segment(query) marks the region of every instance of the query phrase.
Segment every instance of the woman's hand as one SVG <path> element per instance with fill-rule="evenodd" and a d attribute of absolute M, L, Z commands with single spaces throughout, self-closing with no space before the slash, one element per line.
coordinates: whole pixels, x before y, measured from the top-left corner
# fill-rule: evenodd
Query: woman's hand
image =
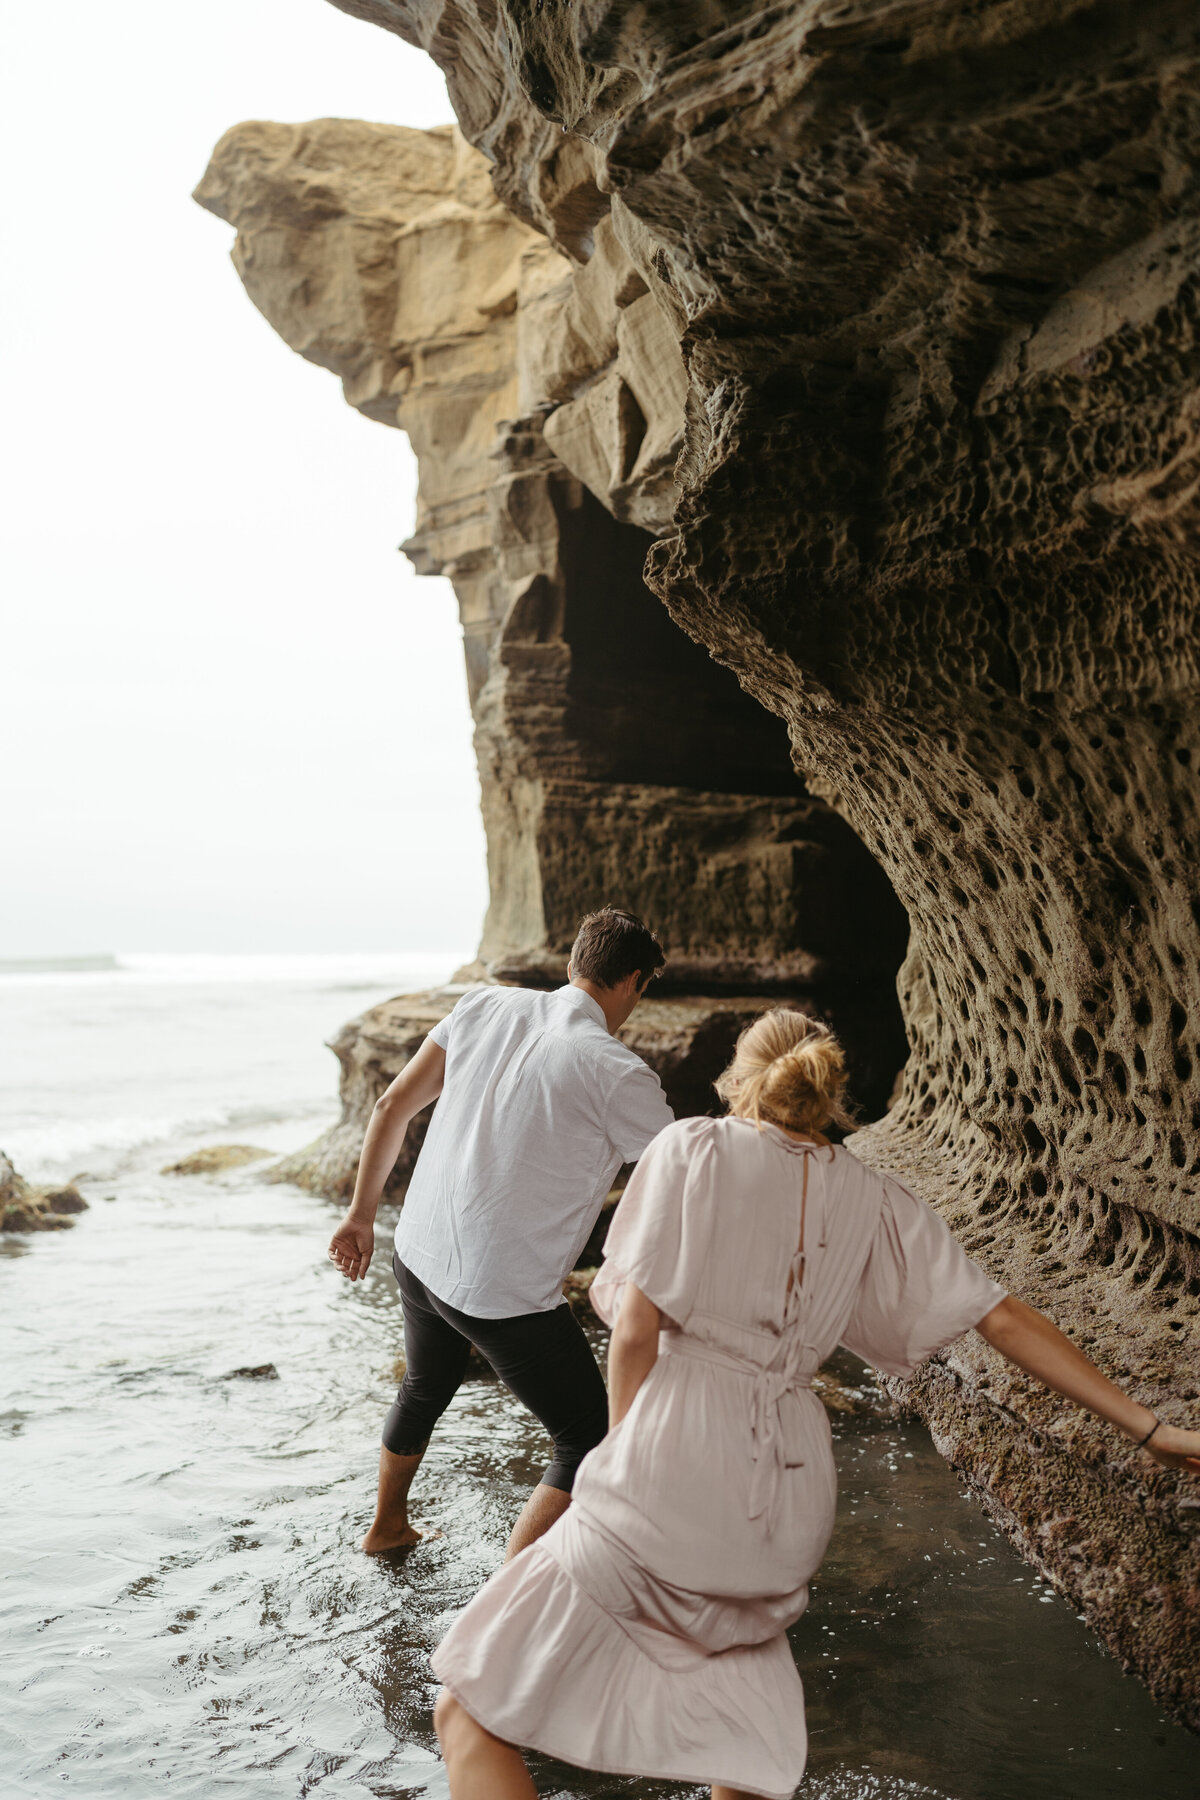
<path fill-rule="evenodd" d="M 1144 1447 L 1146 1453 L 1163 1466 L 1182 1469 L 1194 1475 L 1200 1475 L 1200 1432 L 1171 1426 L 1164 1422 L 1154 1432 L 1148 1443 Z"/>
<path fill-rule="evenodd" d="M 330 1259 L 343 1275 L 352 1281 L 365 1277 L 372 1258 L 374 1246 L 374 1231 L 372 1222 L 349 1213 L 330 1242 L 328 1253 Z"/>
<path fill-rule="evenodd" d="M 982 1319 L 976 1329 L 996 1350 L 1047 1386 L 1109 1422 L 1163 1466 L 1175 1467 L 1200 1476 L 1200 1434 L 1163 1423 L 1156 1425 L 1156 1415 L 1109 1380 L 1044 1314 L 1009 1295 Z M 1153 1426 L 1153 1435 L 1142 1445 Z"/>

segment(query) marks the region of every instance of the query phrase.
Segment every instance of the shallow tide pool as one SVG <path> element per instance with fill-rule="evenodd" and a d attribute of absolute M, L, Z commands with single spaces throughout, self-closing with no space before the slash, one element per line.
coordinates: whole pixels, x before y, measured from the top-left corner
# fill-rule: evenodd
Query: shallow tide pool
<path fill-rule="evenodd" d="M 404 1344 L 387 1254 L 378 1255 L 367 1282 L 351 1288 L 323 1260 L 334 1208 L 295 1189 L 262 1184 L 252 1167 L 213 1179 L 158 1176 L 162 1145 L 109 1181 L 85 1185 L 93 1206 L 68 1233 L 0 1240 L 0 1449 L 5 1467 L 2 1619 L 7 1695 L 0 1721 L 0 1794 L 130 1800 L 167 1791 L 181 1797 L 321 1796 L 323 1800 L 447 1797 L 432 1731 L 429 1653 L 454 1614 L 498 1563 L 507 1531 L 547 1455 L 540 1429 L 490 1377 L 469 1379 L 435 1438 L 413 1500 L 418 1521 L 441 1531 L 405 1559 L 367 1560 L 355 1548 L 371 1512 L 379 1427 Z M 917 1793 L 972 1800 L 1191 1800 L 1200 1787 L 1200 1747 L 1123 1675 L 1065 1603 L 1013 1554 L 934 1452 L 924 1431 L 867 1409 L 833 1418 L 841 1485 L 840 1523 L 808 1613 L 791 1634 L 809 1700 L 811 1800 L 894 1800 Z M 583 1773 L 542 1759 L 533 1767 L 545 1796 L 680 1796 L 701 1790 Z M 232 1370 L 271 1363 L 278 1378 L 234 1377 Z"/>

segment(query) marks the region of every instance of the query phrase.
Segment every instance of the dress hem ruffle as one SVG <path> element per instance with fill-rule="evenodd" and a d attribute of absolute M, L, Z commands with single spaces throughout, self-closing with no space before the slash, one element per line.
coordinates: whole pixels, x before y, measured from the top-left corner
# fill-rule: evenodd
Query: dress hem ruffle
<path fill-rule="evenodd" d="M 542 1741 L 531 1741 L 515 1747 L 551 1757 L 566 1764 L 600 1773 L 692 1785 L 723 1785 L 735 1787 L 741 1792 L 755 1796 L 757 1800 L 792 1800 L 797 1788 L 769 1790 L 747 1784 L 743 1776 L 698 1775 L 694 1772 L 681 1773 L 643 1767 L 621 1766 L 594 1758 L 583 1761 L 568 1749 Z M 460 1686 L 454 1674 L 440 1665 L 449 1660 L 435 1653 L 433 1667 L 439 1681 L 477 1722 L 502 1742 L 511 1742 L 502 1732 L 494 1729 L 475 1702 L 468 1697 L 465 1686 Z"/>
<path fill-rule="evenodd" d="M 501 1741 L 527 1746 L 577 1767 L 609 1774 L 705 1785 L 715 1781 L 767 1800 L 791 1800 L 803 1775 L 806 1753 L 801 1682 L 783 1633 L 757 1644 L 706 1655 L 698 1646 L 687 1667 L 666 1668 L 633 1639 L 627 1622 L 604 1606 L 561 1562 L 554 1545 L 570 1521 L 569 1513 L 547 1536 L 496 1572 L 448 1632 L 431 1659 L 434 1673 L 474 1719 Z M 793 1721 L 796 1741 L 788 1743 L 788 1717 Z"/>

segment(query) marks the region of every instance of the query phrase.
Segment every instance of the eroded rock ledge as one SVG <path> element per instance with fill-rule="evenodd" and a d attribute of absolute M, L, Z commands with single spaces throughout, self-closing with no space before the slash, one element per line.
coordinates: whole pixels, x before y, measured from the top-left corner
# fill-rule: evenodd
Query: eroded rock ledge
<path fill-rule="evenodd" d="M 334 1199 L 347 1200 L 352 1192 L 365 1128 L 377 1098 L 417 1051 L 429 1030 L 451 1010 L 464 988 L 459 984 L 425 994 L 399 996 L 350 1021 L 330 1044 L 340 1064 L 342 1113 L 338 1124 L 309 1147 L 274 1164 L 266 1179 L 293 1182 Z M 619 1035 L 655 1070 L 678 1117 L 714 1111 L 713 1080 L 727 1064 L 738 1033 L 772 1002 L 761 996 L 711 998 L 676 996 L 644 999 Z M 388 1198 L 399 1198 L 407 1187 L 433 1108 L 415 1118 L 386 1191 Z"/>
<path fill-rule="evenodd" d="M 794 924 L 803 887 L 771 880 L 791 844 L 786 807 L 823 797 L 884 867 L 912 925 L 902 996 L 911 1052 L 902 1099 L 856 1148 L 915 1181 L 989 1269 L 1064 1325 L 1108 1371 L 1171 1420 L 1200 1411 L 1200 1086 L 1196 660 L 1200 483 L 1200 209 L 1196 188 L 1200 15 L 1179 0 L 1140 9 L 1068 0 L 963 7 L 941 0 L 553 7 L 461 0 L 342 0 L 355 12 L 424 45 L 446 71 L 464 134 L 490 158 L 496 195 L 530 229 L 544 315 L 580 317 L 572 294 L 611 294 L 603 345 L 633 305 L 654 302 L 679 348 L 661 357 L 665 392 L 684 380 L 683 445 L 667 509 L 665 415 L 623 398 L 609 350 L 575 386 L 507 409 L 489 547 L 472 538 L 463 575 L 483 569 L 477 714 L 485 782 L 515 822 L 493 852 L 489 954 L 531 965 L 561 946 L 557 863 L 573 878 L 594 852 L 578 831 L 597 791 L 621 795 L 621 684 L 601 650 L 564 678 L 570 546 L 653 546 L 649 577 L 673 618 L 787 728 L 805 791 L 780 785 L 768 726 L 749 727 L 734 690 L 695 684 L 691 735 L 670 682 L 654 664 L 654 755 L 682 741 L 699 769 L 728 720 L 738 779 L 684 783 L 656 768 L 649 817 L 679 790 L 727 795 L 754 827 L 706 862 L 689 846 L 672 881 L 680 944 L 721 943 L 792 980 L 814 946 Z M 1200 1725 L 1200 1536 L 1192 1492 L 968 1342 L 933 1364 L 906 1393 L 1001 1523 L 1173 1712 Z M 618 247 L 632 272 L 599 284 Z M 607 577 L 586 616 L 603 620 Z"/>

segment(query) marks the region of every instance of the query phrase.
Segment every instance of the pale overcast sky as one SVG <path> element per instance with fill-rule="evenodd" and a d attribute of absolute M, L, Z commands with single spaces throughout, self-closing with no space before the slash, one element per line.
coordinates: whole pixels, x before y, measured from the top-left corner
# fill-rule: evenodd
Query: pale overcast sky
<path fill-rule="evenodd" d="M 396 548 L 412 527 L 415 468 L 405 439 L 346 408 L 336 378 L 291 354 L 250 304 L 228 260 L 233 232 L 189 199 L 219 135 L 243 118 L 353 117 L 424 126 L 452 119 L 441 75 L 422 53 L 318 0 L 211 0 L 201 9 L 134 0 L 110 8 L 75 1 L 20 9 L 7 19 L 4 88 L 6 282 L 3 287 L 3 678 L 0 687 L 0 957 L 124 951 L 474 950 L 485 900 L 482 836 L 456 610 L 447 582 L 418 579 Z"/>

